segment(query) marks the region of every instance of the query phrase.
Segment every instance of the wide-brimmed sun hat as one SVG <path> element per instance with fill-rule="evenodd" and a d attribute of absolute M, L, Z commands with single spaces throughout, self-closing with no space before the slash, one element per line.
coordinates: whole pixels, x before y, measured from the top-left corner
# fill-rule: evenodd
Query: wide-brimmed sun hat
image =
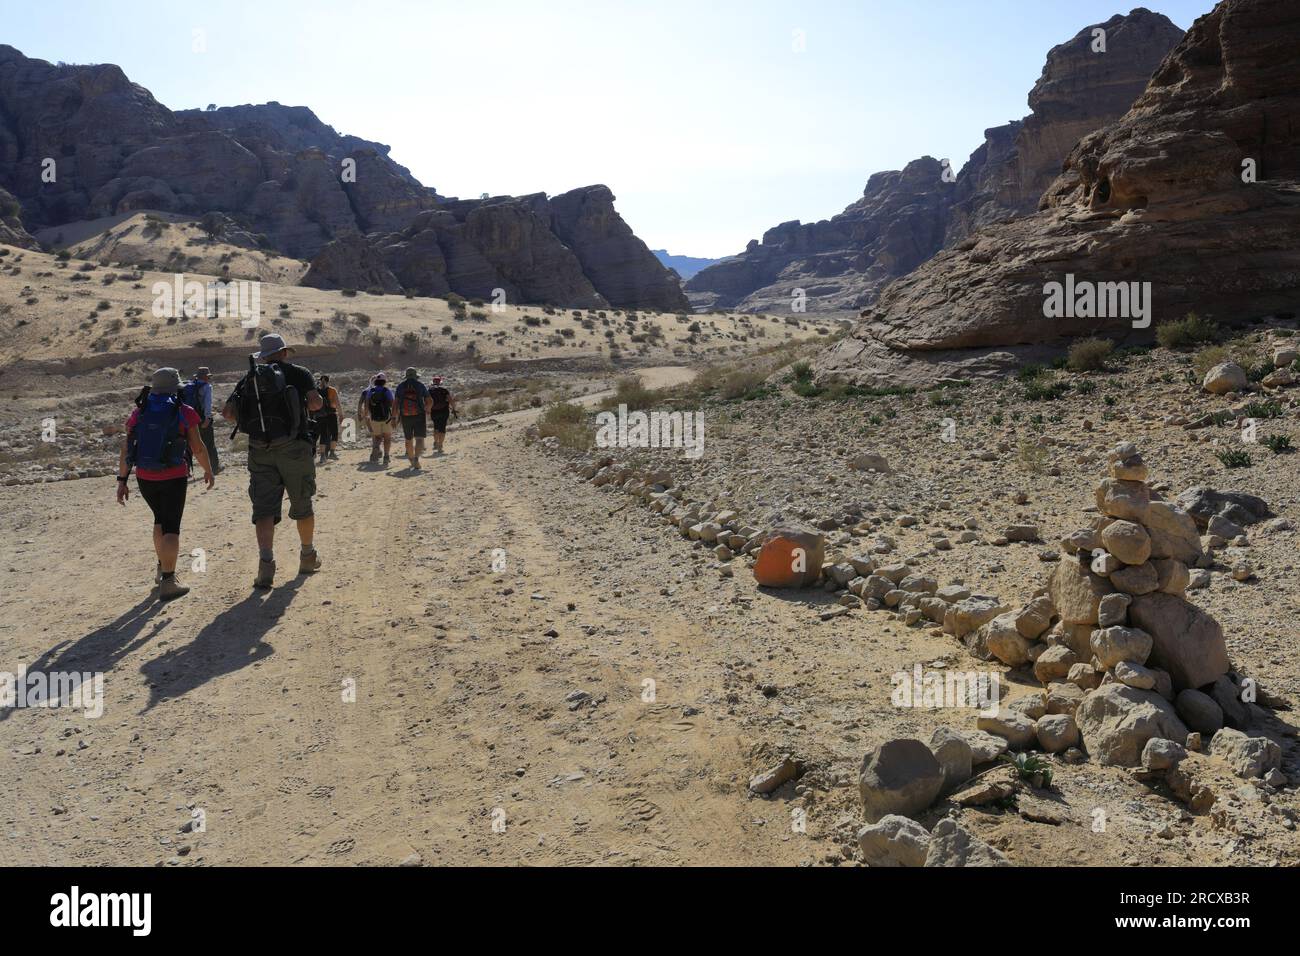
<path fill-rule="evenodd" d="M 175 394 L 180 390 L 180 373 L 176 368 L 165 367 L 155 371 L 151 377 L 150 389 L 152 394 L 162 395 Z"/>
<path fill-rule="evenodd" d="M 260 359 L 264 359 L 276 354 L 287 349 L 292 351 L 291 347 L 287 346 L 282 336 L 275 334 L 268 334 L 263 336 L 260 341 L 261 349 L 257 356 Z"/>

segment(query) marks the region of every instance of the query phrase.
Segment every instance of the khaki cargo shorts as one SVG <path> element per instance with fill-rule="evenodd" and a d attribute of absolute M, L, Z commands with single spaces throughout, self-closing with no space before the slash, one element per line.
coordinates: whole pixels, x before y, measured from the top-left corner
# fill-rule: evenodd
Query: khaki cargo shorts
<path fill-rule="evenodd" d="M 277 524 L 281 521 L 282 502 L 286 492 L 290 502 L 289 519 L 297 520 L 313 516 L 313 499 L 316 489 L 316 469 L 311 443 L 296 439 L 283 439 L 266 448 L 250 443 L 248 455 L 248 467 L 250 475 L 249 494 L 252 504 L 252 519 L 255 524 L 260 518 L 273 517 Z"/>
<path fill-rule="evenodd" d="M 372 437 L 379 438 L 393 435 L 394 427 L 391 421 L 376 422 L 372 420 L 369 423 L 369 429 Z"/>

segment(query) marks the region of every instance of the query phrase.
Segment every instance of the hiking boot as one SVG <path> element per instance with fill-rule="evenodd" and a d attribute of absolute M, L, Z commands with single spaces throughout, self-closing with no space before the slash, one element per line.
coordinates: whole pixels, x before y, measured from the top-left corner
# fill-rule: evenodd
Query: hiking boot
<path fill-rule="evenodd" d="M 380 453 L 378 449 L 374 449 L 376 450 L 372 450 L 369 460 L 371 464 L 379 463 L 380 459 Z"/>
<path fill-rule="evenodd" d="M 159 599 L 165 602 L 173 600 L 189 593 L 190 588 L 180 585 L 176 580 L 174 576 L 161 579 L 159 586 Z"/>
<path fill-rule="evenodd" d="M 254 582 L 254 587 L 266 589 L 272 587 L 277 564 L 273 561 L 259 560 L 259 564 L 257 576 Z"/>
<path fill-rule="evenodd" d="M 317 551 L 314 549 L 308 552 L 302 552 L 300 555 L 300 561 L 299 574 L 312 574 L 320 570 L 322 566 L 321 560 Z"/>
<path fill-rule="evenodd" d="M 330 451 L 328 454 L 328 458 L 332 460 L 339 460 L 338 452 L 334 451 Z"/>

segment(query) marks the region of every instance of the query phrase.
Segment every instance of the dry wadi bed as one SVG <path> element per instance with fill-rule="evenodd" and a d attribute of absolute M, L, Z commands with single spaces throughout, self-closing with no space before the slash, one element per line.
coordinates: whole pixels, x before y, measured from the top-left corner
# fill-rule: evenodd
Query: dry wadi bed
<path fill-rule="evenodd" d="M 1274 517 L 1251 526 L 1245 540 L 1219 544 L 1208 563 L 1208 584 L 1186 596 L 1221 622 L 1233 668 L 1259 681 L 1270 704 L 1251 731 L 1279 743 L 1283 776 L 1268 784 L 1235 776 L 1215 758 L 1195 755 L 1196 768 L 1215 798 L 1212 809 L 1194 808 L 1139 772 L 1045 756 L 1055 774 L 1051 788 L 1023 787 L 1017 798 L 955 811 L 963 826 L 1018 863 L 1275 864 L 1297 861 L 1299 747 L 1293 706 L 1300 698 L 1300 666 L 1296 662 L 1300 591 L 1296 576 L 1300 491 L 1295 456 L 1245 441 L 1241 420 L 1265 407 L 1256 436 L 1284 435 L 1300 446 L 1299 397 L 1293 388 L 1224 398 L 1204 393 L 1192 368 L 1197 356 L 1158 349 L 1120 352 L 1101 373 L 1046 369 L 1042 374 L 904 395 L 799 397 L 802 377 L 787 369 L 752 390 L 748 400 L 719 401 L 706 383 L 726 381 L 725 370 L 706 371 L 702 385 L 659 395 L 647 407 L 704 412 L 705 452 L 695 461 L 678 451 L 576 450 L 542 441 L 590 473 L 604 459 L 671 486 L 674 500 L 699 503 L 700 522 L 727 511 L 734 527 L 758 531 L 791 523 L 821 528 L 827 540 L 827 562 L 865 554 L 1016 607 L 1030 601 L 1067 554 L 1057 542 L 1098 515 L 1093 489 L 1107 474 L 1107 452 L 1121 442 L 1135 442 L 1149 466 L 1151 487 L 1169 500 L 1195 485 L 1256 495 L 1267 501 Z M 758 776 L 791 755 L 803 775 L 780 786 L 767 798 L 802 810 L 851 855 L 861 816 L 856 772 L 865 752 L 889 738 L 929 736 L 940 725 L 975 727 L 971 711 L 899 709 L 891 703 L 892 675 L 920 666 L 965 671 L 994 668 L 1003 674 L 1005 700 L 1014 701 L 1040 686 L 1031 673 L 977 660 L 963 645 L 924 619 L 910 627 L 888 610 L 870 611 L 835 585 L 803 591 L 760 591 L 751 577 L 752 557 L 715 551 L 718 542 L 693 541 L 643 502 L 630 506 L 653 539 L 683 556 L 678 580 L 712 579 L 714 601 L 730 609 L 737 701 L 768 698 L 762 755 L 750 768 Z M 1292 330 L 1261 328 L 1237 340 L 1232 349 L 1263 355 L 1295 341 Z M 1215 453 L 1247 449 L 1253 464 L 1228 470 Z M 855 470 L 850 463 L 865 453 L 881 455 L 889 470 Z M 928 828 L 955 809 L 943 800 L 922 817 Z M 1056 382 L 1070 386 L 1054 400 L 1029 398 Z M 1011 542 L 1027 528 L 1037 529 L 1037 539 Z M 991 781 L 1016 777 L 1009 769 L 991 771 Z M 601 493 L 625 497 L 597 478 Z M 632 482 L 633 500 L 650 486 Z"/>

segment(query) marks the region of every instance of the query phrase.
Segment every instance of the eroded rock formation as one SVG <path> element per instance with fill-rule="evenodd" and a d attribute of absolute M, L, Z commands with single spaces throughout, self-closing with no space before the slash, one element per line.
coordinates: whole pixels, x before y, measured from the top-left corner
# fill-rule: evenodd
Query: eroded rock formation
<path fill-rule="evenodd" d="M 892 285 L 846 338 L 818 361 L 818 375 L 866 383 L 913 383 L 1009 367 L 1023 349 L 1035 346 L 1065 347 L 1072 337 L 1099 334 L 1118 339 L 1149 339 L 1155 326 L 1193 310 L 1227 323 L 1293 310 L 1300 297 L 1300 92 L 1291 71 L 1300 58 L 1300 7 L 1288 0 L 1226 0 L 1198 21 L 1158 69 L 1145 92 L 1122 119 L 1082 139 L 1069 154 L 1062 175 L 1047 190 L 1040 213 L 983 230 Z M 1044 311 L 1046 285 L 1073 282 L 1150 284 L 1150 322 L 1118 309 L 1103 317 L 1051 318 Z"/>
<path fill-rule="evenodd" d="M 945 180 L 943 167 L 929 156 L 912 162 L 904 170 L 872 175 L 862 199 L 828 221 L 806 224 L 795 221 L 775 227 L 741 253 L 698 273 L 685 286 L 693 301 L 703 307 L 730 307 L 758 311 L 790 308 L 795 289 L 804 289 L 810 307 L 822 309 L 860 308 L 872 304 L 888 284 L 986 225 L 1036 212 L 1043 192 L 1061 172 L 1063 160 L 1080 137 L 1123 115 L 1143 90 L 1161 59 L 1181 39 L 1183 31 L 1162 15 L 1141 8 L 1088 28 L 1049 52 L 1042 74 L 1029 95 L 1030 117 L 986 130 L 985 140 L 951 183 Z M 1094 30 L 1105 30 L 1105 53 L 1093 53 Z"/>

